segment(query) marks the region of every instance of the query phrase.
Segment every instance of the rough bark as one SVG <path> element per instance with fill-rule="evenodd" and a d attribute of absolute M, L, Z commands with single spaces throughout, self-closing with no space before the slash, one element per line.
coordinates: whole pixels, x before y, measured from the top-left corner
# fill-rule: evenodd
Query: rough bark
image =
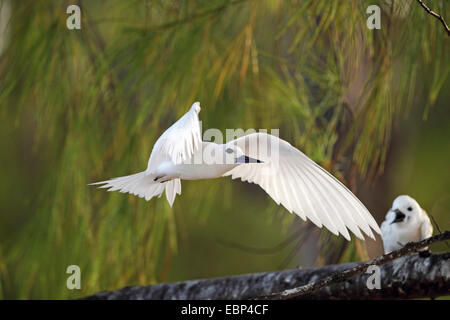
<path fill-rule="evenodd" d="M 173 283 L 164 283 L 151 286 L 136 286 L 128 287 L 118 290 L 101 292 L 88 297 L 85 299 L 253 299 L 276 292 L 281 292 L 287 289 L 302 286 L 328 276 L 357 266 L 362 263 L 347 263 L 338 265 L 330 265 L 322 267 L 251 274 L 212 279 L 197 280 Z M 422 298 L 427 297 L 432 298 L 445 295 L 450 295 L 450 252 L 432 254 L 427 257 L 422 257 L 417 254 L 409 255 L 380 266 L 381 276 L 381 289 L 368 289 L 366 283 L 370 274 L 358 274 L 345 281 L 317 290 L 310 294 L 297 297 L 297 299 L 399 299 Z"/>
<path fill-rule="evenodd" d="M 394 260 L 412 253 L 420 251 L 432 244 L 450 239 L 450 231 L 447 231 L 416 242 L 412 242 L 408 243 L 399 249 L 383 255 L 369 261 L 360 264 L 352 268 L 349 268 L 341 272 L 337 272 L 325 277 L 320 278 L 320 280 L 312 282 L 302 286 L 289 289 L 282 292 L 274 293 L 268 296 L 260 297 L 262 299 L 289 299 L 312 293 L 322 288 L 331 286 L 333 284 L 339 283 L 349 279 L 353 276 L 367 271 L 370 266 L 380 266 Z M 429 254 L 429 252 L 427 251 L 421 253 Z"/>

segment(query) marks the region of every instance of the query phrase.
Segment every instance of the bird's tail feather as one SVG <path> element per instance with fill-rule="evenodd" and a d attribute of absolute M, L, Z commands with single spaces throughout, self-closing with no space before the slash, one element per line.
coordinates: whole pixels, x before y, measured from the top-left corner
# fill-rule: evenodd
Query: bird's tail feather
<path fill-rule="evenodd" d="M 176 194 L 181 194 L 181 184 L 180 179 L 176 179 L 165 182 L 154 181 L 154 176 L 150 175 L 145 172 L 138 173 L 126 176 L 114 178 L 109 180 L 93 183 L 89 185 L 102 185 L 98 188 L 110 188 L 106 191 L 119 191 L 122 193 L 128 193 L 144 198 L 148 201 L 152 198 L 156 196 L 160 197 L 162 193 L 166 190 L 166 196 L 169 203 L 172 207 Z"/>
<path fill-rule="evenodd" d="M 167 201 L 168 201 L 171 207 L 172 207 L 173 204 L 176 196 L 176 194 L 181 194 L 181 183 L 180 179 L 175 179 L 165 182 L 165 188 Z"/>

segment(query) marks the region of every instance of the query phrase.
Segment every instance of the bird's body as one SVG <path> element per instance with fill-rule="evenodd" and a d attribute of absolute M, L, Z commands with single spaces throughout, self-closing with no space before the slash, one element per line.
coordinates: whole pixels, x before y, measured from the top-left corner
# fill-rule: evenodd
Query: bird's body
<path fill-rule="evenodd" d="M 374 239 L 371 228 L 381 234 L 378 225 L 365 207 L 343 184 L 297 149 L 287 142 L 272 135 L 261 133 L 249 134 L 224 144 L 219 144 L 202 141 L 198 116 L 200 105 L 197 101 L 185 115 L 163 133 L 154 145 L 147 168 L 144 172 L 96 183 L 103 184 L 100 188 L 134 194 L 147 200 L 160 195 L 165 191 L 168 202 L 172 206 L 177 194 L 181 194 L 181 180 L 195 180 L 216 178 L 227 176 L 258 184 L 279 204 L 283 205 L 288 211 L 295 213 L 305 220 L 308 218 L 319 227 L 325 226 L 336 235 L 341 234 L 350 241 L 349 229 L 359 238 L 364 239 L 360 229 Z"/>
<path fill-rule="evenodd" d="M 172 179 L 177 178 L 183 180 L 196 180 L 216 178 L 222 177 L 227 172 L 240 164 L 232 163 L 219 163 L 221 164 L 208 163 L 204 161 L 197 161 L 194 159 L 198 159 L 202 160 L 204 150 L 208 149 L 216 151 L 222 150 L 226 145 L 207 142 L 202 142 L 200 147 L 194 151 L 192 155 L 191 155 L 180 163 L 175 163 L 169 158 L 158 165 L 154 171 L 149 173 L 158 176 L 165 176 Z"/>
<path fill-rule="evenodd" d="M 409 242 L 414 242 L 422 240 L 431 236 L 433 232 L 433 228 L 430 220 L 427 214 L 414 199 L 405 195 L 403 195 L 398 197 L 394 200 L 392 208 L 387 213 L 385 219 L 381 225 L 382 237 L 383 238 L 384 252 L 387 253 L 400 249 Z"/>

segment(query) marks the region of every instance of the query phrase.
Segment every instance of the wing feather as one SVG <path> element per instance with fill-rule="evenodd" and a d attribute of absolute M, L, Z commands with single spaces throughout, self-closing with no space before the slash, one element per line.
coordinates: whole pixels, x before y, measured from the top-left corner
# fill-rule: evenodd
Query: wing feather
<path fill-rule="evenodd" d="M 287 142 L 274 136 L 263 133 L 254 133 L 237 139 L 231 142 L 239 146 L 247 156 L 264 161 L 260 164 L 242 164 L 225 173 L 224 176 L 231 175 L 232 179 L 239 178 L 243 181 L 259 184 L 277 204 L 281 204 L 290 212 L 294 212 L 303 219 L 308 218 L 319 227 L 323 225 L 336 235 L 341 234 L 350 241 L 349 230 L 359 238 L 364 239 L 361 230 L 370 237 L 374 238 L 371 228 L 377 232 L 381 232 L 376 222 L 368 211 L 355 195 L 338 180 L 325 170 Z M 271 145 L 276 145 L 278 149 L 271 149 Z M 257 144 L 257 149 L 253 146 Z"/>
<path fill-rule="evenodd" d="M 198 115 L 201 109 L 199 102 L 195 102 L 191 107 L 189 111 L 163 133 L 156 142 L 153 148 L 149 161 L 147 170 L 152 172 L 161 161 L 161 159 L 169 158 L 173 163 L 178 164 L 191 157 L 193 154 L 199 147 L 202 140 Z"/>
<path fill-rule="evenodd" d="M 298 214 L 305 222 L 307 218 L 305 214 L 304 215 L 304 210 L 300 200 L 295 191 L 297 189 L 296 182 L 293 178 L 288 180 L 289 186 L 289 190 L 291 191 L 295 206 L 294 212 Z M 292 175 L 293 173 L 291 166 L 287 163 L 285 167 L 287 175 Z"/>
<path fill-rule="evenodd" d="M 301 214 L 306 215 L 306 212 L 310 212 L 307 216 L 312 222 L 320 228 L 322 228 L 323 224 L 319 218 L 316 214 L 314 207 L 311 201 L 311 197 L 309 193 L 309 190 L 305 187 L 306 185 L 305 181 L 302 175 L 300 174 L 301 175 L 297 175 L 298 179 L 293 179 L 299 190 L 299 195 L 303 195 L 303 199 L 304 199 L 303 203 L 306 205 L 302 206 L 303 213 Z M 288 169 L 291 169 L 292 175 L 296 174 L 296 170 L 292 165 L 288 165 Z"/>
<path fill-rule="evenodd" d="M 330 208 L 327 208 L 324 202 L 326 199 L 327 195 L 322 193 L 322 189 L 316 184 L 315 177 L 310 175 L 311 174 L 304 169 L 306 168 L 298 167 L 299 170 L 301 170 L 301 174 L 307 179 L 307 187 L 311 190 L 309 194 L 313 197 L 313 200 L 316 205 L 316 213 L 319 217 L 325 226 L 333 233 L 337 235 L 339 234 L 338 230 L 341 229 L 337 227 L 338 219 L 333 219 L 330 215 Z"/>
<path fill-rule="evenodd" d="M 336 191 L 340 189 L 332 188 L 331 184 L 327 181 L 323 175 L 316 176 L 321 183 L 321 187 L 325 192 L 326 195 L 325 198 L 329 205 L 333 208 L 333 212 L 339 219 L 343 228 L 343 234 L 349 241 L 350 236 L 345 228 L 346 227 L 350 229 L 359 239 L 364 239 L 356 224 L 351 215 L 348 211 L 348 209 L 343 202 L 342 196 Z M 310 170 L 311 175 L 315 175 L 313 174 L 316 173 L 306 166 L 307 170 Z"/>

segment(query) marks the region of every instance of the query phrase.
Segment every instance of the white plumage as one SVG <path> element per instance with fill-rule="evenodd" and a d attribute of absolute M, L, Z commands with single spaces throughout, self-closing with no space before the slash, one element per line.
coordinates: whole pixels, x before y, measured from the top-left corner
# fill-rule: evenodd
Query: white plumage
<path fill-rule="evenodd" d="M 381 225 L 382 237 L 383 238 L 384 252 L 387 253 L 400 249 L 409 242 L 416 242 L 432 236 L 433 228 L 430 220 L 425 210 L 422 209 L 415 199 L 406 195 L 400 195 L 394 201 L 392 207 L 387 213 L 385 219 Z"/>
<path fill-rule="evenodd" d="M 177 194 L 181 194 L 181 180 L 194 180 L 214 178 L 226 176 L 257 184 L 266 191 L 277 204 L 282 204 L 289 212 L 298 214 L 303 220 L 309 219 L 319 227 L 323 225 L 336 235 L 342 234 L 349 241 L 350 235 L 347 228 L 359 238 L 364 239 L 361 230 L 370 237 L 374 238 L 371 228 L 381 234 L 378 225 L 366 208 L 343 184 L 297 149 L 287 142 L 272 135 L 261 133 L 248 134 L 225 144 L 219 144 L 202 141 L 198 116 L 201 105 L 196 101 L 187 113 L 161 135 L 153 147 L 146 171 L 128 176 L 116 178 L 93 184 L 104 184 L 99 188 L 109 188 L 108 191 L 127 192 L 149 200 L 153 197 L 161 195 L 165 189 L 168 202 L 172 206 Z M 224 159 L 224 162 L 209 162 L 204 153 L 213 154 L 218 159 Z"/>

